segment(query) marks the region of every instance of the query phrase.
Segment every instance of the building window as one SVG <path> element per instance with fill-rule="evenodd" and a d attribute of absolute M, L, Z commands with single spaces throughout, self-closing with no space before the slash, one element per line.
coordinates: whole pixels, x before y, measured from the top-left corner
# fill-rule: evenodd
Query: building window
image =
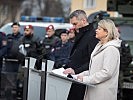
<path fill-rule="evenodd" d="M 87 8 L 92 8 L 96 7 L 96 0 L 84 0 L 84 6 L 85 10 Z"/>

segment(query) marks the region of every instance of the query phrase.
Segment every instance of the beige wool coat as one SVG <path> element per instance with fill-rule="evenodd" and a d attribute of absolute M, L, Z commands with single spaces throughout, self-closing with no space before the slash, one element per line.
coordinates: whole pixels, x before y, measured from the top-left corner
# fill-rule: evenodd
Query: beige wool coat
<path fill-rule="evenodd" d="M 95 85 L 97 87 L 87 87 L 86 92 L 84 98 L 84 100 L 117 100 L 117 96 L 118 80 L 119 72 L 120 58 L 120 54 L 118 48 L 120 47 L 121 41 L 119 40 L 112 40 L 107 43 L 103 45 L 102 46 L 99 42 L 96 46 L 91 55 L 91 57 L 89 69 L 90 69 L 89 71 L 85 71 L 79 74 L 84 76 L 83 78 L 83 82 Z"/>

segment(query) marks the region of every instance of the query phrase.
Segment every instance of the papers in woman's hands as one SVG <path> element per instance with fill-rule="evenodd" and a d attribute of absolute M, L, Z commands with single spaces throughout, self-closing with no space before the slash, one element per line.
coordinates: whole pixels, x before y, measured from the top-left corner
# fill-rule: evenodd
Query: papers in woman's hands
<path fill-rule="evenodd" d="M 66 70 L 63 68 L 58 68 L 60 69 L 56 69 L 52 70 L 53 73 L 66 77 L 67 77 L 68 74 L 66 74 L 62 73 Z"/>
<path fill-rule="evenodd" d="M 63 72 L 66 70 L 64 68 L 54 69 L 54 70 L 52 70 L 52 73 L 56 74 L 61 76 L 66 77 L 70 79 L 70 78 L 76 82 L 81 83 L 82 84 L 90 86 L 95 87 L 94 85 L 91 85 L 87 83 L 81 82 L 81 80 L 77 79 L 78 74 L 75 75 L 71 75 L 71 74 L 64 74 Z M 76 80 L 76 81 L 75 80 Z"/>
<path fill-rule="evenodd" d="M 72 75 L 68 74 L 70 75 L 62 73 L 66 70 L 63 68 L 58 68 L 60 69 L 56 69 L 52 70 L 53 73 L 66 77 L 74 79 L 77 79 L 77 75 Z M 72 77 L 67 77 L 70 76 Z"/>

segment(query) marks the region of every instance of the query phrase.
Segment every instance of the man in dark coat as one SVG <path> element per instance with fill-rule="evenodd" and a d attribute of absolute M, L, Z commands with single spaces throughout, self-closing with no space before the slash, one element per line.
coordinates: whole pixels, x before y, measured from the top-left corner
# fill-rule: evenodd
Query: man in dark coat
<path fill-rule="evenodd" d="M 76 35 L 75 42 L 72 49 L 70 56 L 70 63 L 68 64 L 68 68 L 63 72 L 66 74 L 77 74 L 83 71 L 88 70 L 89 66 L 88 68 L 89 64 L 90 56 L 95 46 L 98 42 L 98 41 L 95 37 L 95 31 L 92 24 L 89 24 L 87 21 L 87 17 L 86 13 L 82 10 L 77 10 L 73 12 L 70 15 L 70 23 L 73 24 L 73 25 L 77 32 Z M 74 83 L 71 88 L 70 91 L 68 98 L 68 100 L 83 100 L 85 89 L 86 87 L 83 85 L 81 85 Z"/>

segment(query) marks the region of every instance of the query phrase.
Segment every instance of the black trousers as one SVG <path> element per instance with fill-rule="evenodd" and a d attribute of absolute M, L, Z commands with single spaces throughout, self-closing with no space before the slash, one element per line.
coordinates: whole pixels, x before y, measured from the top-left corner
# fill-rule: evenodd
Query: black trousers
<path fill-rule="evenodd" d="M 73 83 L 70 90 L 67 100 L 83 100 L 85 92 L 86 87 L 87 86 L 83 85 L 77 83 Z"/>

